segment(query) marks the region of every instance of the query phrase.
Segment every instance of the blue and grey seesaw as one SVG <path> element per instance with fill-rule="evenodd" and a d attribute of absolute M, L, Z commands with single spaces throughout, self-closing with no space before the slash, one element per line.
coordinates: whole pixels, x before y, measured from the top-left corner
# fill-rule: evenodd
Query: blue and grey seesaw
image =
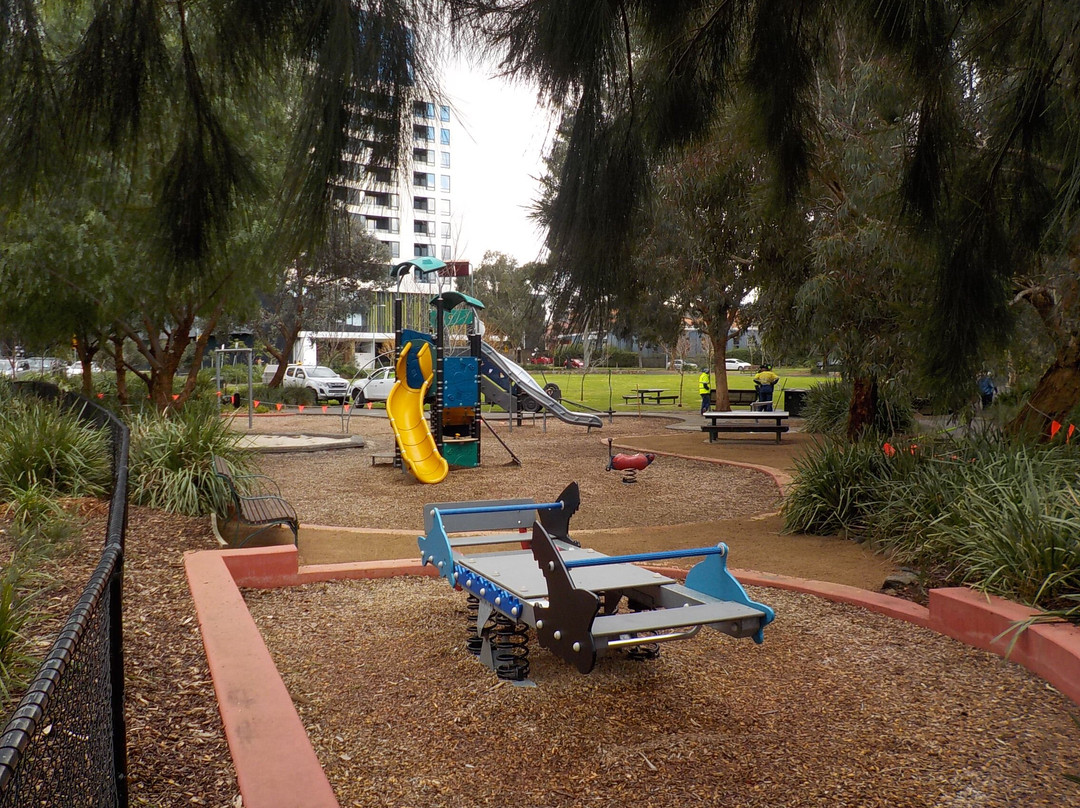
<path fill-rule="evenodd" d="M 689 638 L 707 626 L 736 638 L 749 637 L 761 644 L 764 627 L 775 618 L 771 608 L 752 600 L 727 568 L 727 545 L 610 557 L 579 545 L 569 537 L 569 521 L 580 505 L 578 485 L 572 482 L 552 504 L 525 499 L 425 504 L 425 535 L 418 538 L 423 564 L 433 564 L 450 585 L 468 592 L 469 649 L 502 678 L 521 682 L 528 678 L 528 629 L 535 629 L 539 643 L 585 674 L 592 670 L 598 657 L 619 649 L 640 657 L 656 656 L 657 643 Z M 688 573 L 684 584 L 637 564 L 697 556 L 705 556 Z M 521 549 L 478 552 L 479 547 L 520 543 Z"/>

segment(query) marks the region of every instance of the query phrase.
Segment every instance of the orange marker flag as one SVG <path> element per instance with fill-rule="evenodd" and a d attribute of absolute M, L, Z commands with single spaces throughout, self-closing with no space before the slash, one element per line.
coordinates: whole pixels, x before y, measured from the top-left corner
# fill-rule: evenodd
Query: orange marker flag
<path fill-rule="evenodd" d="M 179 394 L 174 394 L 173 393 L 172 398 L 174 401 L 178 400 L 179 396 Z"/>
<path fill-rule="evenodd" d="M 328 408 L 327 405 L 322 405 L 321 409 L 324 414 L 327 413 Z"/>
<path fill-rule="evenodd" d="M 1074 433 L 1076 428 L 1074 424 L 1070 424 L 1067 431 L 1066 443 L 1069 443 Z"/>
<path fill-rule="evenodd" d="M 105 395 L 104 393 L 100 392 L 96 394 L 99 399 L 103 399 Z"/>
<path fill-rule="evenodd" d="M 296 406 L 298 406 L 298 411 L 302 413 L 306 406 L 301 404 Z"/>
<path fill-rule="evenodd" d="M 888 442 L 883 443 L 883 453 L 888 457 L 893 457 L 896 453 L 895 448 Z"/>
<path fill-rule="evenodd" d="M 1051 438 L 1056 437 L 1056 434 L 1061 430 L 1062 424 L 1056 420 L 1053 420 L 1051 424 L 1050 434 Z"/>
<path fill-rule="evenodd" d="M 223 393 L 221 390 L 217 390 L 216 393 L 217 396 L 220 397 L 224 394 Z"/>
<path fill-rule="evenodd" d="M 277 404 L 276 402 L 276 407 L 277 411 L 281 411 L 284 405 L 280 402 L 278 402 Z"/>
<path fill-rule="evenodd" d="M 350 405 L 348 404 L 344 404 L 343 406 L 344 412 L 348 413 L 350 410 Z"/>
<path fill-rule="evenodd" d="M 253 406 L 257 408 L 260 404 L 260 401 L 258 400 L 253 400 Z"/>

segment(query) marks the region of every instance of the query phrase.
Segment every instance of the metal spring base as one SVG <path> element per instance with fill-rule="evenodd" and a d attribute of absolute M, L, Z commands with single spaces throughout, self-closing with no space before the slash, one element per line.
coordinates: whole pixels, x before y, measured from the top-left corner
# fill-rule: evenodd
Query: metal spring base
<path fill-rule="evenodd" d="M 466 647 L 469 653 L 479 657 L 483 644 L 483 638 L 477 628 L 477 624 L 479 609 L 479 600 L 475 595 L 469 594 L 467 597 L 467 618 Z M 484 628 L 486 632 L 493 624 L 490 618 Z"/>
<path fill-rule="evenodd" d="M 494 613 L 494 625 L 491 634 L 493 665 L 499 679 L 514 681 L 522 681 L 528 678 L 530 668 L 528 657 L 528 625 L 514 621 L 499 613 Z"/>
<path fill-rule="evenodd" d="M 636 483 L 637 469 L 630 468 L 624 470 L 621 482 L 628 484 Z"/>

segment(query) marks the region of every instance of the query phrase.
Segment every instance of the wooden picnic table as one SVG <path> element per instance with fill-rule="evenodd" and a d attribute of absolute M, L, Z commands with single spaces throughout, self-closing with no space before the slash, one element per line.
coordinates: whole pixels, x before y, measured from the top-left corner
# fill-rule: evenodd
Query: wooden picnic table
<path fill-rule="evenodd" d="M 781 441 L 781 434 L 789 430 L 787 422 L 790 414 L 786 411 L 707 411 L 703 416 L 711 422 L 700 429 L 708 433 L 710 442 L 714 442 L 720 432 L 769 432 L 775 434 L 777 443 Z"/>
<path fill-rule="evenodd" d="M 627 403 L 636 402 L 640 404 L 660 404 L 666 401 L 675 402 L 678 398 L 677 394 L 669 393 L 663 388 L 639 388 L 622 397 Z"/>

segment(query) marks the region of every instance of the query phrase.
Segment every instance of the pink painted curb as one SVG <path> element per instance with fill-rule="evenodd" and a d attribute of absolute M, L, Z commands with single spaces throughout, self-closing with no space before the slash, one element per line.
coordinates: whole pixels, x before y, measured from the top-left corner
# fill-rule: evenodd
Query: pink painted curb
<path fill-rule="evenodd" d="M 338 803 L 292 701 L 221 553 L 206 551 L 185 554 L 184 561 L 217 700 L 236 773 L 239 788 L 245 808 L 338 808 Z"/>
<path fill-rule="evenodd" d="M 295 545 L 237 550 L 185 553 L 185 567 L 226 734 L 245 808 L 337 808 L 338 804 L 280 676 L 239 591 L 239 587 L 272 588 L 320 581 L 435 574 L 434 570 L 410 559 L 313 566 L 300 569 Z M 731 570 L 744 585 L 786 589 L 854 605 L 934 631 L 1017 662 L 1049 683 L 1080 706 L 1080 628 L 1064 624 L 1039 624 L 1022 632 L 1010 651 L 1012 633 L 1002 636 L 1014 623 L 1038 612 L 1001 599 L 960 588 L 930 590 L 929 608 L 894 597 L 842 585 L 752 571 Z M 680 581 L 688 571 L 681 568 L 649 567 Z"/>

